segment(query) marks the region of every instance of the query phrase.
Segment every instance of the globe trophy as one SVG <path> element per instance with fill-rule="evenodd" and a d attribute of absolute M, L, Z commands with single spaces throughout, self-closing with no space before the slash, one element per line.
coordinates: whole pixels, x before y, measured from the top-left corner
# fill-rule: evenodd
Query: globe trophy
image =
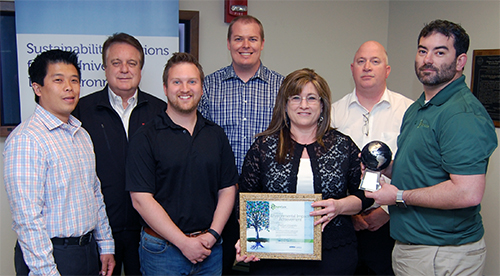
<path fill-rule="evenodd" d="M 381 188 L 380 181 L 380 171 L 388 167 L 392 159 L 392 153 L 389 147 L 384 143 L 380 141 L 372 141 L 364 146 L 361 152 L 361 162 L 366 166 L 365 172 L 360 184 L 359 188 L 362 190 L 372 191 L 373 192 Z"/>

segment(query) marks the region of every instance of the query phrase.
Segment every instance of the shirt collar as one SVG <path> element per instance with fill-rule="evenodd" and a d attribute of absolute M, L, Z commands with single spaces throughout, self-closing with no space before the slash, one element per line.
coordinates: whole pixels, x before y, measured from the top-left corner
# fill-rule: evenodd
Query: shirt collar
<path fill-rule="evenodd" d="M 161 116 L 162 120 L 162 125 L 157 125 L 157 128 L 161 129 L 162 128 L 183 129 L 182 127 L 173 122 L 166 112 L 162 112 L 160 116 Z M 198 110 L 197 113 L 197 121 L 195 127 L 195 132 L 194 130 L 195 134 L 199 128 L 200 129 L 205 125 L 216 125 L 213 122 L 204 118 Z"/>
<path fill-rule="evenodd" d="M 110 102 L 111 106 L 123 106 L 122 98 L 113 92 L 111 88 L 108 85 L 108 95 Z M 128 104 L 128 105 L 132 105 L 136 102 L 137 102 L 138 93 L 138 89 L 137 88 L 134 94 L 134 95 L 127 100 Z"/>
<path fill-rule="evenodd" d="M 374 107 L 379 105 L 386 104 L 390 107 L 391 103 L 392 100 L 387 88 L 388 87 L 386 87 L 382 96 L 378 103 L 377 104 L 376 103 Z M 350 98 L 349 102 L 349 106 L 356 104 L 359 106 L 364 108 L 360 103 L 357 96 L 356 92 L 356 88 L 354 88 L 352 95 Z"/>
<path fill-rule="evenodd" d="M 40 117 L 42 118 L 42 122 L 49 130 L 53 130 L 60 127 L 67 125 L 73 134 L 81 127 L 81 122 L 72 115 L 70 115 L 67 124 L 62 121 L 57 117 L 53 114 L 48 111 L 38 104 L 37 103 L 35 110 L 35 114 Z"/>
<path fill-rule="evenodd" d="M 262 62 L 260 62 L 260 65 L 258 69 L 254 75 L 249 80 L 249 81 L 257 78 L 261 79 L 266 82 L 269 82 L 269 73 L 266 67 L 263 66 Z M 223 81 L 234 78 L 236 79 L 240 79 L 239 77 L 236 73 L 232 64 L 230 66 L 226 67 L 226 69 L 222 77 Z"/>
<path fill-rule="evenodd" d="M 420 97 L 417 101 L 422 107 L 426 105 L 433 105 L 437 105 L 438 106 L 443 104 L 450 98 L 459 90 L 460 90 L 462 86 L 466 86 L 465 81 L 465 77 L 463 74 L 462 76 L 450 83 L 436 94 L 427 104 L 425 102 L 425 92 L 422 93 Z"/>
<path fill-rule="evenodd" d="M 460 90 L 459 86 L 461 86 L 465 85 L 465 77 L 463 74 L 462 76 L 452 82 L 445 87 L 434 96 L 430 101 L 432 104 L 436 105 L 440 105 L 444 103 L 458 90 Z"/>

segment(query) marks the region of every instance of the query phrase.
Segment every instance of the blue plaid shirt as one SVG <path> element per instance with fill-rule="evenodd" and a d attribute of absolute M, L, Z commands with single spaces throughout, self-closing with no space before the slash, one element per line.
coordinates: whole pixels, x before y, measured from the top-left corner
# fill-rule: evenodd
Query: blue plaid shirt
<path fill-rule="evenodd" d="M 282 75 L 265 67 L 261 64 L 255 75 L 245 83 L 236 74 L 232 65 L 223 68 L 205 77 L 202 97 L 198 108 L 204 117 L 214 122 L 223 128 L 228 138 L 234 154 L 238 172 L 240 173 L 245 156 L 248 150 L 255 139 L 255 135 L 267 129 L 272 117 L 272 114 L 279 88 L 284 78 Z"/>
<path fill-rule="evenodd" d="M 81 123 L 74 117 L 70 116 L 68 123 L 64 123 L 39 105 L 37 105 L 34 114 L 27 120 L 23 122 L 10 134 L 5 143 L 4 154 L 4 180 L 13 220 L 12 228 L 17 233 L 26 263 L 30 269 L 30 275 L 59 275 L 52 253 L 53 247 L 50 239 L 54 237 L 78 237 L 93 230 L 101 254 L 114 254 L 114 244 L 104 204 L 99 180 L 95 171 L 95 159 L 92 142 L 88 133 L 81 127 Z"/>

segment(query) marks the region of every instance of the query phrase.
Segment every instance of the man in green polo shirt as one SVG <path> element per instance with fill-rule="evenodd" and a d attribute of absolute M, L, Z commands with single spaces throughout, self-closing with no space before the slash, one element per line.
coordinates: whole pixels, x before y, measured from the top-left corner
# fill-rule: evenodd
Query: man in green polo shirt
<path fill-rule="evenodd" d="M 392 177 L 392 185 L 383 183 L 382 188 L 376 192 L 366 192 L 367 197 L 374 198 L 377 203 L 390 205 L 391 221 L 391 236 L 397 241 L 392 254 L 395 275 L 482 275 L 486 256 L 486 249 L 483 237 L 484 230 L 480 213 L 480 204 L 485 190 L 485 176 L 489 158 L 497 146 L 497 138 L 492 120 L 482 105 L 474 96 L 466 85 L 463 70 L 467 60 L 467 52 L 469 45 L 469 36 L 461 26 L 445 20 L 434 20 L 424 27 L 419 35 L 417 55 L 415 61 L 415 71 L 418 78 L 423 85 L 424 91 L 419 99 L 407 109 L 404 117 L 398 142 L 398 151 L 392 167 L 388 168 L 386 174 Z"/>

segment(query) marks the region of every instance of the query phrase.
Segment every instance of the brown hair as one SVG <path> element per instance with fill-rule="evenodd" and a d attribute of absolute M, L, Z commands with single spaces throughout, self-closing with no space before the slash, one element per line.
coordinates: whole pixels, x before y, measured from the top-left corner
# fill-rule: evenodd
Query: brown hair
<path fill-rule="evenodd" d="M 260 30 L 261 41 L 262 40 L 264 40 L 264 29 L 262 23 L 256 18 L 250 15 L 245 15 L 234 18 L 233 20 L 232 20 L 228 28 L 227 39 L 230 40 L 231 38 L 232 32 L 232 28 L 235 23 L 239 21 L 242 21 L 242 23 L 247 24 L 251 23 L 255 23 L 259 26 Z"/>
<path fill-rule="evenodd" d="M 271 121 L 266 131 L 259 134 L 256 136 L 267 136 L 279 134 L 279 144 L 277 150 L 276 159 L 279 163 L 284 164 L 287 154 L 293 154 L 290 132 L 290 125 L 288 116 L 286 110 L 289 97 L 300 94 L 307 83 L 312 83 L 318 92 L 321 98 L 322 110 L 316 134 L 316 141 L 322 146 L 324 146 L 322 139 L 326 132 L 331 129 L 330 123 L 331 121 L 330 115 L 331 109 L 331 93 L 327 82 L 313 70 L 308 68 L 304 68 L 290 73 L 284 80 L 280 87 L 276 100 Z"/>
<path fill-rule="evenodd" d="M 168 75 L 170 68 L 171 68 L 175 65 L 182 63 L 190 63 L 195 65 L 198 69 L 202 87 L 203 85 L 204 79 L 204 75 L 202 67 L 194 55 L 188 53 L 184 53 L 176 52 L 178 53 L 174 53 L 165 66 L 163 73 L 163 84 L 168 87 Z"/>
<path fill-rule="evenodd" d="M 144 51 L 142 46 L 140 42 L 134 37 L 128 34 L 124 33 L 116 33 L 111 36 L 109 36 L 103 45 L 102 54 L 103 66 L 106 67 L 106 61 L 107 51 L 112 44 L 117 43 L 123 43 L 128 44 L 132 46 L 138 50 L 140 54 L 140 68 L 142 69 L 144 65 Z"/>

